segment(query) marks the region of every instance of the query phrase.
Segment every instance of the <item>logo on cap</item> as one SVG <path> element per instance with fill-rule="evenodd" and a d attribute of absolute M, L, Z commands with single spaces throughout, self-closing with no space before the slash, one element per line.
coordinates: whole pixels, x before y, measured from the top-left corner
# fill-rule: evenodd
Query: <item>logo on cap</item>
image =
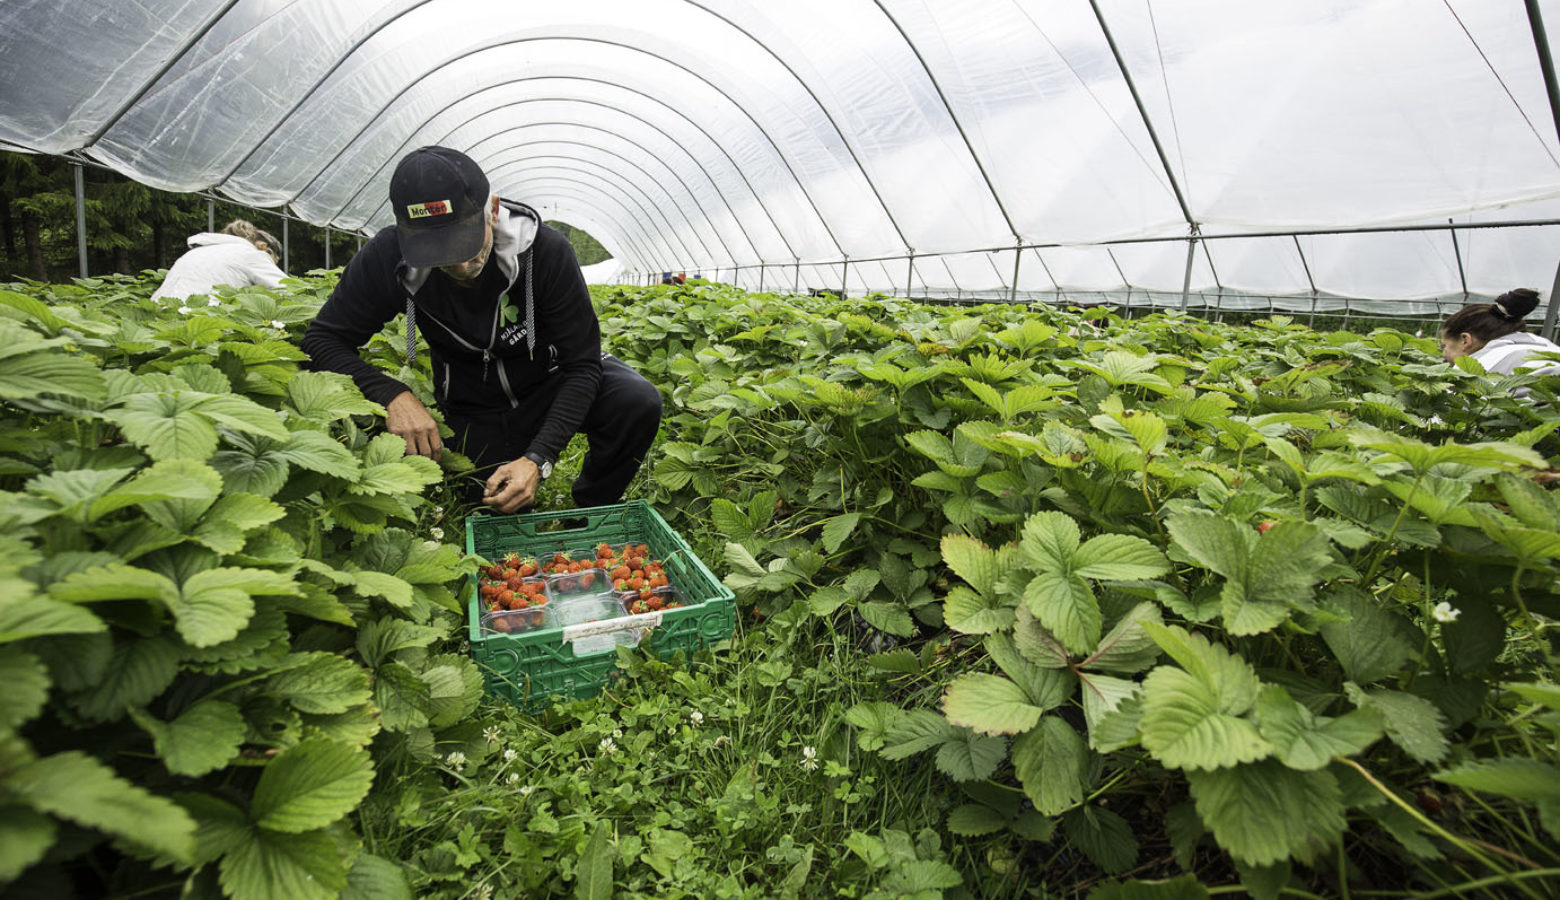
<path fill-rule="evenodd" d="M 408 219 L 416 219 L 449 214 L 453 212 L 450 200 L 439 200 L 422 203 L 411 204 L 406 207 Z"/>

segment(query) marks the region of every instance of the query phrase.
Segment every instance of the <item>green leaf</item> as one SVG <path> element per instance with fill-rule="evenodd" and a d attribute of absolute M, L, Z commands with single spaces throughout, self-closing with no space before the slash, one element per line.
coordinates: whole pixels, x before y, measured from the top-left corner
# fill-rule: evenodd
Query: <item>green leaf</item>
<path fill-rule="evenodd" d="M 29 867 L 40 860 L 55 843 L 57 831 L 55 822 L 27 806 L 0 805 L 0 884 L 10 883 Z"/>
<path fill-rule="evenodd" d="M 1320 577 L 1320 572 L 1332 559 L 1326 535 L 1317 526 L 1301 522 L 1283 523 L 1258 538 L 1254 530 L 1225 516 L 1201 510 L 1189 510 L 1170 516 L 1166 526 L 1177 548 L 1196 563 L 1225 577 L 1226 581 L 1221 594 L 1221 606 L 1226 628 L 1234 635 L 1252 635 L 1270 630 L 1287 619 L 1291 608 L 1308 608 L 1311 604 L 1311 587 Z"/>
<path fill-rule="evenodd" d="M 608 824 L 600 823 L 594 830 L 576 866 L 576 876 L 574 896 L 577 900 L 611 900 L 613 888 L 613 855 Z"/>
<path fill-rule="evenodd" d="M 1305 771 L 1319 770 L 1326 767 L 1334 757 L 1343 757 L 1361 752 L 1384 734 L 1382 717 L 1372 709 L 1357 709 L 1338 718 L 1319 717 L 1293 699 L 1282 686 L 1266 685 L 1259 699 L 1257 710 L 1261 735 L 1272 744 L 1278 758 L 1289 768 Z"/>
<path fill-rule="evenodd" d="M 1015 612 L 1011 606 L 989 595 L 982 595 L 960 584 L 952 588 L 944 599 L 944 621 L 950 629 L 967 634 L 990 634 L 1012 625 L 1015 620 Z"/>
<path fill-rule="evenodd" d="M 104 415 L 119 426 L 128 440 L 141 447 L 155 460 L 178 458 L 204 460 L 210 457 L 219 444 L 215 426 L 196 410 L 209 395 L 191 391 L 132 394 L 124 399 L 120 408 L 107 410 Z"/>
<path fill-rule="evenodd" d="M 238 707 L 222 700 L 206 699 L 188 708 L 171 722 L 163 723 L 143 710 L 132 707 L 129 711 L 131 718 L 152 736 L 156 750 L 169 772 L 176 775 L 199 776 L 223 767 L 236 756 L 247 734 L 247 725 Z"/>
<path fill-rule="evenodd" d="M 1143 691 L 1142 743 L 1161 763 L 1170 768 L 1219 769 L 1263 758 L 1274 750 L 1262 737 L 1253 723 L 1221 710 L 1219 695 L 1213 687 L 1182 670 L 1162 665 L 1148 674 Z"/>
<path fill-rule="evenodd" d="M 949 722 L 971 728 L 979 733 L 991 735 L 1016 734 L 1029 730 L 1038 722 L 1043 710 L 1029 702 L 1027 694 L 1020 686 L 1005 678 L 977 673 L 969 673 L 959 677 L 948 688 L 943 698 L 943 711 Z"/>
<path fill-rule="evenodd" d="M 1036 574 L 1024 588 L 1024 600 L 1028 610 L 1069 652 L 1084 656 L 1096 649 L 1102 626 L 1102 617 L 1097 600 L 1086 582 L 1074 575 L 1049 571 Z"/>
<path fill-rule="evenodd" d="M 49 594 L 54 599 L 70 603 L 88 603 L 102 601 L 132 599 L 151 600 L 170 607 L 177 601 L 179 595 L 177 586 L 165 576 L 140 568 L 119 564 L 112 564 L 105 566 L 96 566 L 72 574 L 49 586 Z"/>
<path fill-rule="evenodd" d="M 347 876 L 347 886 L 340 894 L 338 900 L 413 900 L 414 896 L 402 867 L 389 860 L 367 853 L 358 853 Z"/>
<path fill-rule="evenodd" d="M 1010 552 L 1006 548 L 994 550 L 976 539 L 963 535 L 950 534 L 943 537 L 940 545 L 943 558 L 953 572 L 968 583 L 978 595 L 989 597 L 995 595 L 997 582 L 1007 573 Z"/>
<path fill-rule="evenodd" d="M 37 589 L 29 582 L 13 579 L 7 584 L 6 579 L 0 578 L 0 644 L 39 636 L 94 633 L 108 630 L 106 624 L 91 612 L 80 607 L 35 596 L 27 596 L 23 591 L 31 592 Z"/>
<path fill-rule="evenodd" d="M 942 716 L 930 710 L 916 709 L 891 717 L 884 739 L 883 756 L 890 760 L 899 760 L 941 745 L 947 741 L 961 739 L 964 731 L 952 725 Z"/>
<path fill-rule="evenodd" d="M 1080 543 L 1080 534 L 1077 523 L 1064 513 L 1049 511 L 1034 514 L 1026 521 L 1019 546 L 1019 558 L 1026 567 L 1038 572 L 1070 573 L 1073 559 Z"/>
<path fill-rule="evenodd" d="M 903 604 L 880 601 L 875 601 L 859 605 L 857 611 L 871 626 L 879 630 L 898 637 L 907 637 L 915 633 L 915 626 Z"/>
<path fill-rule="evenodd" d="M 1164 574 L 1170 570 L 1169 562 L 1158 549 L 1142 538 L 1120 534 L 1103 534 L 1092 538 L 1079 547 L 1071 562 L 1073 574 L 1093 580 L 1148 580 Z"/>
<path fill-rule="evenodd" d="M 1127 882 L 1106 884 L 1094 889 L 1088 896 L 1088 900 L 1205 900 L 1210 897 L 1208 889 L 1199 882 L 1196 875 L 1189 874 L 1170 879 L 1160 880 L 1132 880 Z"/>
<path fill-rule="evenodd" d="M 383 415 L 383 408 L 363 398 L 350 377 L 336 373 L 314 372 L 299 372 L 291 377 L 286 385 L 289 405 L 300 417 L 323 423 L 334 422 L 355 415 Z"/>
<path fill-rule="evenodd" d="M 121 778 L 109 767 L 80 751 L 67 751 L 15 767 L 0 784 L 36 809 L 106 833 L 188 864 L 193 859 L 195 822 L 181 807 Z"/>
<path fill-rule="evenodd" d="M 1344 587 L 1329 594 L 1328 598 L 1350 616 L 1348 621 L 1324 623 L 1320 628 L 1321 635 L 1352 681 L 1364 684 L 1387 678 L 1417 657 L 1423 644 L 1423 635 L 1413 623 L 1357 589 Z"/>
<path fill-rule="evenodd" d="M 235 900 L 332 900 L 348 885 L 346 861 L 330 834 L 323 830 L 298 834 L 274 832 L 261 828 L 248 831 L 243 842 L 223 857 L 220 866 L 220 880 L 223 890 Z"/>
<path fill-rule="evenodd" d="M 963 836 L 980 836 L 995 833 L 1006 828 L 1011 818 L 983 804 L 965 804 L 951 810 L 947 822 L 947 828 L 951 833 Z"/>
<path fill-rule="evenodd" d="M 939 747 L 935 758 L 938 769 L 954 780 L 960 782 L 983 781 L 992 777 L 1007 754 L 1007 742 L 1005 738 L 980 735 L 967 729 L 960 729 Z"/>
<path fill-rule="evenodd" d="M 830 518 L 824 525 L 821 536 L 822 544 L 826 552 L 831 554 L 836 553 L 844 542 L 856 529 L 861 517 L 859 513 L 849 513 Z"/>
<path fill-rule="evenodd" d="M 1013 635 L 1015 645 L 1023 656 L 1031 662 L 1044 668 L 1060 669 L 1071 666 L 1071 657 L 1058 639 L 1040 624 L 1026 606 L 1018 606 L 1016 611 Z"/>
<path fill-rule="evenodd" d="M 983 643 L 988 653 L 1004 673 L 1022 688 L 1029 701 L 1043 711 L 1048 711 L 1062 705 L 1072 696 L 1076 677 L 1066 669 L 1040 667 L 1031 662 L 1020 653 L 1012 637 L 1005 634 L 988 636 Z"/>
<path fill-rule="evenodd" d="M 917 653 L 909 648 L 900 647 L 890 651 L 871 655 L 866 658 L 866 663 L 871 667 L 879 670 L 913 675 L 921 672 L 924 667 Z"/>
<path fill-rule="evenodd" d="M 1144 621 L 1140 625 L 1150 637 L 1185 670 L 1196 679 L 1213 690 L 1218 696 L 1217 709 L 1235 716 L 1243 714 L 1255 703 L 1261 684 L 1248 662 L 1221 646 L 1213 644 L 1200 634 L 1190 633 L 1178 626 L 1170 626 Z"/>
<path fill-rule="evenodd" d="M 1144 602 L 1136 606 L 1120 619 L 1100 642 L 1094 653 L 1087 659 L 1081 662 L 1079 666 L 1108 671 L 1130 674 L 1148 669 L 1156 662 L 1160 654 L 1159 648 L 1143 629 L 1144 623 L 1162 624 L 1162 615 L 1157 604 Z"/>
<path fill-rule="evenodd" d="M 1263 867 L 1292 857 L 1306 862 L 1322 850 L 1335 844 L 1345 828 L 1340 789 L 1335 778 L 1327 771 L 1301 772 L 1289 769 L 1274 759 L 1213 771 L 1187 771 L 1187 776 L 1198 814 L 1220 844 L 1237 862 Z"/>
<path fill-rule="evenodd" d="M 338 714 L 370 701 L 372 694 L 367 670 L 351 660 L 330 653 L 317 652 L 306 654 L 294 654 L 290 659 L 307 661 L 281 671 L 266 681 L 264 691 L 287 701 L 301 712 L 315 714 Z"/>
<path fill-rule="evenodd" d="M 1117 874 L 1132 867 L 1139 855 L 1139 847 L 1131 826 L 1120 815 L 1097 806 L 1084 806 L 1072 810 L 1061 820 L 1068 839 L 1102 870 L 1109 874 Z"/>
<path fill-rule="evenodd" d="M 208 647 L 233 639 L 248 624 L 254 613 L 255 607 L 248 587 L 255 583 L 251 573 L 263 570 L 227 569 L 217 568 L 194 574 L 180 587 L 179 595 L 170 606 L 176 618 L 178 633 L 194 647 Z M 275 573 L 265 572 L 266 576 L 277 577 Z"/>
<path fill-rule="evenodd" d="M 72 697 L 77 710 L 86 718 L 93 721 L 113 721 L 123 715 L 127 706 L 143 706 L 169 687 L 178 673 L 179 651 L 171 640 L 159 637 L 128 640 L 118 642 L 100 680 L 95 686 Z"/>
<path fill-rule="evenodd" d="M 1015 774 L 1038 811 L 1045 815 L 1057 815 L 1083 802 L 1085 777 L 1091 755 L 1083 739 L 1068 723 L 1056 716 L 1045 716 L 1037 727 L 1019 736 L 1014 742 L 1011 750 Z"/>
<path fill-rule="evenodd" d="M 357 459 L 349 450 L 327 434 L 313 431 L 294 431 L 289 434 L 284 445 L 275 451 L 275 456 L 283 462 L 353 483 L 358 479 L 361 468 Z"/>
<path fill-rule="evenodd" d="M 1373 708 L 1383 716 L 1388 737 L 1413 758 L 1424 763 L 1436 763 L 1441 761 L 1448 751 L 1444 718 L 1434 704 L 1427 700 L 1410 694 L 1387 690 L 1366 691 L 1351 683 L 1345 682 L 1345 690 L 1351 701 L 1361 708 Z"/>
<path fill-rule="evenodd" d="M 205 464 L 190 460 L 177 459 L 158 462 L 144 469 L 128 482 L 110 491 L 90 506 L 88 521 L 96 521 L 111 512 L 129 506 L 148 504 L 160 501 L 189 501 L 203 510 L 216 498 L 221 488 L 220 478 L 207 477 L 215 473 Z M 152 508 L 160 511 L 164 507 L 158 506 Z"/>
<path fill-rule="evenodd" d="M 359 747 L 323 740 L 307 740 L 289 748 L 268 763 L 260 778 L 251 802 L 251 817 L 263 828 L 296 834 L 327 826 L 351 812 L 365 797 L 373 781 L 373 765 L 367 752 Z"/>
<path fill-rule="evenodd" d="M 1080 672 L 1081 698 L 1090 747 L 1102 751 L 1103 745 L 1096 737 L 1096 731 L 1108 716 L 1122 708 L 1123 702 L 1139 696 L 1142 686 L 1136 682 L 1090 672 Z"/>
<path fill-rule="evenodd" d="M 1503 759 L 1478 760 L 1462 764 L 1431 775 L 1437 780 L 1469 789 L 1488 792 L 1531 802 L 1560 801 L 1560 768 L 1536 759 L 1512 757 Z"/>
<path fill-rule="evenodd" d="M 13 731 L 36 716 L 44 708 L 52 683 L 48 670 L 37 656 L 17 648 L 0 646 L 0 683 L 6 687 L 0 694 L 0 735 Z"/>

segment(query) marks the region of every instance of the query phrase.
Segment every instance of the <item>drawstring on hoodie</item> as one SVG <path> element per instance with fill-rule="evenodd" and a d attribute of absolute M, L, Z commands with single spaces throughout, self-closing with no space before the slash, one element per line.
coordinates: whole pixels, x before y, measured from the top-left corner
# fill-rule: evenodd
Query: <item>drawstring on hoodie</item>
<path fill-rule="evenodd" d="M 414 301 L 408 294 L 406 313 L 406 367 L 412 367 L 416 360 L 416 319 Z"/>
<path fill-rule="evenodd" d="M 534 327 L 532 273 L 533 269 L 532 265 L 534 246 L 534 241 L 532 246 L 527 248 L 524 264 L 526 281 L 525 290 L 525 328 L 527 341 L 528 355 L 530 359 L 534 361 L 534 348 L 535 342 Z"/>

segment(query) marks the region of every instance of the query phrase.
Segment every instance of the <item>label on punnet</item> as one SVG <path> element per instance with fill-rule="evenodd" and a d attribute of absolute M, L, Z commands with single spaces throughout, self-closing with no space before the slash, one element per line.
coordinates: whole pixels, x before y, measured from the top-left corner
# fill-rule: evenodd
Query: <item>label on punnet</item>
<path fill-rule="evenodd" d="M 582 638 L 600 634 L 609 633 L 637 628 L 648 629 L 660 626 L 662 618 L 662 610 L 652 612 L 567 626 L 561 632 L 561 642 L 566 643 Z"/>

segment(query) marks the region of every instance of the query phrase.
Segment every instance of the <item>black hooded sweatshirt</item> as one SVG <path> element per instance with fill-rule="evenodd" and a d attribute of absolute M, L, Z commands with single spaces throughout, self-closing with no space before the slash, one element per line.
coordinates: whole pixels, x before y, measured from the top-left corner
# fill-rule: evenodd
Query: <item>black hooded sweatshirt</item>
<path fill-rule="evenodd" d="M 492 255 L 473 288 L 464 288 L 440 270 L 410 268 L 401 257 L 395 225 L 382 229 L 348 263 L 338 284 L 306 332 L 301 345 L 316 370 L 349 374 L 366 398 L 383 405 L 409 388 L 364 361 L 358 351 L 413 300 L 417 324 L 430 349 L 436 400 L 447 416 L 470 417 L 496 415 L 536 402 L 535 416 L 546 416 L 528 451 L 554 462 L 583 421 L 598 392 L 602 376 L 599 324 L 571 244 L 561 233 L 541 223 L 538 213 L 523 204 L 503 200 Z"/>

